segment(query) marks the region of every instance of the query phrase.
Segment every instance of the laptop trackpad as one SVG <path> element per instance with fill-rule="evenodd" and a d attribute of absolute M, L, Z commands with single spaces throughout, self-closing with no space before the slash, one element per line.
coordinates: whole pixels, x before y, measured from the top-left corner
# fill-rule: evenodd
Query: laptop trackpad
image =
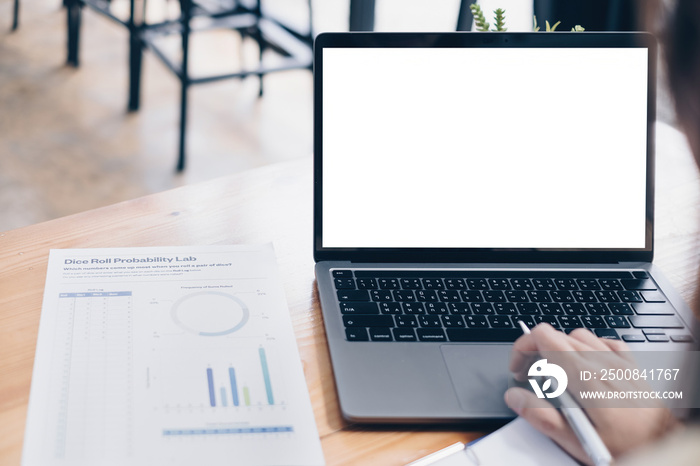
<path fill-rule="evenodd" d="M 447 366 L 452 383 L 462 409 L 471 413 L 490 415 L 504 415 L 513 414 L 504 402 L 504 394 L 508 387 L 508 380 L 510 376 L 508 368 L 512 345 L 486 345 L 471 344 L 467 345 L 441 345 L 441 351 Z"/>

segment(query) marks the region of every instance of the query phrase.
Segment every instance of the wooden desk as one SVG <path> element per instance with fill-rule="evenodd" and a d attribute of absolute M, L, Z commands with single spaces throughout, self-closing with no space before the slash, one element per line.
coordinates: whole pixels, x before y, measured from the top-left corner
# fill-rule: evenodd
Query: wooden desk
<path fill-rule="evenodd" d="M 457 441 L 469 441 L 484 434 L 453 427 L 446 429 L 353 428 L 340 420 L 335 389 L 313 274 L 312 245 L 312 174 L 311 159 L 263 168 L 110 206 L 0 234 L 0 465 L 19 464 L 49 248 L 127 247 L 169 245 L 228 244 L 274 242 L 281 271 L 325 456 L 328 464 L 366 464 L 399 465 L 407 463 Z M 698 242 L 697 238 L 700 201 L 700 180 L 681 135 L 662 125 L 658 133 L 664 150 L 659 152 L 657 191 L 657 262 L 688 301 L 694 296 Z"/>

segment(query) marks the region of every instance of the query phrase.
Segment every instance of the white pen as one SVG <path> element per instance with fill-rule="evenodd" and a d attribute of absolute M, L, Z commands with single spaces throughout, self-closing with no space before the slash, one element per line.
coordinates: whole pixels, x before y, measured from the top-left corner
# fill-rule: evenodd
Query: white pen
<path fill-rule="evenodd" d="M 561 412 L 574 432 L 585 451 L 595 466 L 609 466 L 612 461 L 612 456 L 599 435 L 582 409 L 569 393 L 565 391 L 559 398 Z M 531 334 L 530 330 L 524 322 L 520 320 L 518 322 L 525 334 Z"/>

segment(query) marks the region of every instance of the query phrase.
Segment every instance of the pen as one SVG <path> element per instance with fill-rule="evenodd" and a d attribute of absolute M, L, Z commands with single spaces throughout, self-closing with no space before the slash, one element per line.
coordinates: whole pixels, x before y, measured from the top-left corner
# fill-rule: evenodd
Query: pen
<path fill-rule="evenodd" d="M 595 466 L 609 466 L 612 461 L 612 456 L 588 418 L 582 409 L 569 393 L 565 391 L 559 398 L 560 404 L 560 411 L 572 429 L 589 457 Z M 520 320 L 518 322 L 525 334 L 531 334 L 530 330 L 524 322 Z"/>

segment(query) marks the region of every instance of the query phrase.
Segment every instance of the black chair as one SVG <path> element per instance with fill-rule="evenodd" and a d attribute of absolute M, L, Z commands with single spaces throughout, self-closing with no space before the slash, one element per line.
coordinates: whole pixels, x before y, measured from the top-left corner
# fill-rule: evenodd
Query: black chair
<path fill-rule="evenodd" d="M 18 28 L 19 10 L 19 0 L 14 0 L 13 9 L 13 20 L 11 30 L 14 31 Z"/>
<path fill-rule="evenodd" d="M 576 25 L 582 25 L 588 31 L 631 31 L 638 30 L 638 22 L 639 6 L 637 0 L 587 0 L 583 2 L 573 2 L 569 0 L 534 0 L 534 12 L 542 24 L 545 20 L 562 22 L 558 30 L 567 31 Z"/>
<path fill-rule="evenodd" d="M 179 153 L 176 169 L 179 173 L 185 168 L 188 95 L 189 86 L 228 79 L 258 76 L 260 83 L 259 97 L 263 95 L 263 76 L 268 73 L 293 69 L 312 69 L 313 29 L 311 19 L 311 0 L 308 0 L 309 16 L 308 32 L 299 32 L 263 12 L 260 0 L 256 0 L 251 4 L 233 0 L 223 4 L 219 2 L 209 6 L 205 0 L 180 0 L 181 12 L 179 19 L 152 24 L 136 22 L 134 0 L 130 0 L 130 18 L 124 21 L 111 14 L 109 3 L 104 0 L 67 0 L 68 18 L 68 64 L 77 67 L 79 63 L 78 50 L 82 6 L 86 6 L 125 26 L 129 32 L 129 112 L 138 110 L 140 103 L 140 80 L 143 48 L 152 51 L 181 82 Z M 227 29 L 237 32 L 241 38 L 251 37 L 259 46 L 259 66 L 255 69 L 195 78 L 191 76 L 189 68 L 189 47 L 190 35 L 198 31 L 193 30 L 191 22 L 195 17 L 205 17 L 210 20 L 204 29 Z M 158 45 L 158 37 L 174 34 L 181 35 L 181 59 L 177 61 L 168 56 Z M 263 64 L 262 60 L 264 51 L 273 51 L 282 58 L 277 65 L 270 67 Z"/>

